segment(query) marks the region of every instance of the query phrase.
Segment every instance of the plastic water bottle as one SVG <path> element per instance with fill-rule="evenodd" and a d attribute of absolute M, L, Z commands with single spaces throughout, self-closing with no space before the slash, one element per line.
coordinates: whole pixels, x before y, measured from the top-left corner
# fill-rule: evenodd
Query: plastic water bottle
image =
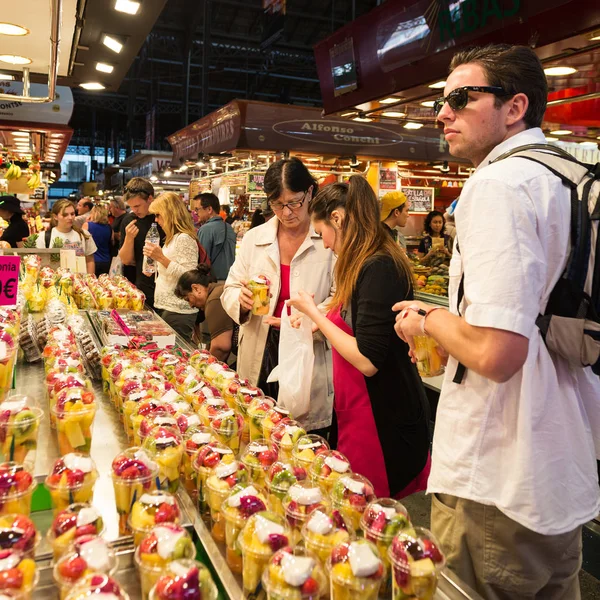
<path fill-rule="evenodd" d="M 160 237 L 156 223 L 152 223 L 152 224 L 145 238 L 145 243 L 158 244 L 160 243 Z M 146 275 L 150 275 L 155 273 L 157 269 L 156 261 L 148 256 L 144 256 L 142 272 Z"/>

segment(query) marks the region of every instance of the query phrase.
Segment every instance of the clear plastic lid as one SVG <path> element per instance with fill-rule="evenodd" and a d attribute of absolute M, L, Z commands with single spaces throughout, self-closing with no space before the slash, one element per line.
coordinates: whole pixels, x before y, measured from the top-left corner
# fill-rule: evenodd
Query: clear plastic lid
<path fill-rule="evenodd" d="M 360 580 L 367 579 L 372 582 L 381 581 L 385 574 L 385 567 L 377 547 L 371 542 L 365 539 L 357 539 L 344 542 L 334 547 L 327 562 L 327 568 L 333 582 L 351 587 L 356 587 Z M 342 567 L 347 564 L 350 568 Z"/>
<path fill-rule="evenodd" d="M 264 490 L 259 486 L 252 482 L 246 481 L 235 485 L 231 490 L 227 497 L 222 504 L 221 512 L 225 515 L 225 518 L 230 519 L 240 524 L 244 522 L 257 512 L 267 511 L 267 499 Z"/>
<path fill-rule="evenodd" d="M 76 585 L 70 590 L 65 600 L 94 600 L 98 598 L 107 598 L 110 600 L 129 600 L 129 596 L 122 588 L 118 582 L 114 579 L 105 574 L 95 572 L 86 575 L 78 581 Z"/>
<path fill-rule="evenodd" d="M 329 443 L 321 436 L 314 434 L 306 434 L 298 438 L 292 450 L 292 459 L 295 464 L 299 464 L 306 468 L 308 468 L 313 462 L 318 454 L 330 451 Z"/>
<path fill-rule="evenodd" d="M 196 560 L 188 559 L 179 559 L 169 563 L 162 575 L 150 592 L 149 596 L 149 600 L 172 600 L 173 596 L 173 590 L 178 589 L 185 590 L 185 598 L 199 598 L 203 600 L 216 600 L 218 595 L 218 590 L 207 567 Z"/>
<path fill-rule="evenodd" d="M 411 577 L 425 578 L 429 577 L 435 580 L 437 573 L 445 566 L 445 558 L 439 543 L 431 531 L 420 527 L 410 527 L 398 533 L 394 538 L 388 550 L 388 557 L 392 565 L 395 579 L 398 586 L 404 589 L 411 588 Z"/>
<path fill-rule="evenodd" d="M 66 532 L 74 528 L 76 528 L 75 537 L 80 535 L 92 533 L 96 535 L 101 535 L 105 530 L 103 519 L 99 510 L 95 507 L 88 503 L 73 503 L 61 511 L 56 515 L 48 532 L 49 537 L 53 539 L 62 535 Z M 79 535 L 77 529 L 79 529 Z"/>
<path fill-rule="evenodd" d="M 262 421 L 275 404 L 275 401 L 271 398 L 266 396 L 262 396 L 254 399 L 250 404 L 247 409 L 247 413 L 250 418 L 258 421 Z"/>
<path fill-rule="evenodd" d="M 31 553 L 37 546 L 41 540 L 41 536 L 36 530 L 35 523 L 28 517 L 21 514 L 8 514 L 0 516 L 0 548 L 5 549 L 12 549 L 20 551 L 24 553 Z"/>
<path fill-rule="evenodd" d="M 281 516 L 269 511 L 264 511 L 252 515 L 248 520 L 238 539 L 238 542 L 244 555 L 268 556 L 273 554 L 290 543 L 291 539 L 291 534 L 289 526 L 286 520 Z"/>
<path fill-rule="evenodd" d="M 331 480 L 332 482 L 343 475 L 351 474 L 350 461 L 341 453 L 335 450 L 330 450 L 327 452 L 321 452 L 316 455 L 310 467 L 309 474 L 311 478 L 320 481 Z"/>
<path fill-rule="evenodd" d="M 406 508 L 397 500 L 390 498 L 380 498 L 369 503 L 363 512 L 360 525 L 363 532 L 366 538 L 374 542 L 379 542 L 387 544 L 391 543 L 394 536 L 400 531 L 411 526 L 410 520 Z"/>
<path fill-rule="evenodd" d="M 333 487 L 331 495 L 333 506 L 337 508 L 342 507 L 350 507 L 362 513 L 365 509 L 368 503 L 376 499 L 373 486 L 368 479 L 357 473 L 343 474 L 336 482 Z"/>
<path fill-rule="evenodd" d="M 179 447 L 183 449 L 183 442 L 178 428 L 170 426 L 157 426 L 152 429 L 144 440 L 142 447 L 148 451 L 152 456 L 163 451 L 168 448 Z"/>
<path fill-rule="evenodd" d="M 266 480 L 266 484 L 270 492 L 278 494 L 286 493 L 290 486 L 297 482 L 303 481 L 307 480 L 308 476 L 307 472 L 302 466 L 296 466 L 289 462 L 277 461 L 270 466 Z"/>
<path fill-rule="evenodd" d="M 290 486 L 283 501 L 283 506 L 290 525 L 297 527 L 301 526 L 309 515 L 315 510 L 322 509 L 326 511 L 330 509 L 330 503 L 319 486 L 312 482 L 306 481 L 296 482 Z"/>
<path fill-rule="evenodd" d="M 185 558 L 194 558 L 196 553 L 195 547 L 188 531 L 181 525 L 170 523 L 163 523 L 155 526 L 142 540 L 135 553 L 135 561 L 139 568 L 150 570 L 163 570 L 165 562 Z"/>
<path fill-rule="evenodd" d="M 267 472 L 273 464 L 277 461 L 278 454 L 275 446 L 264 439 L 258 439 L 250 442 L 246 447 L 242 455 L 240 460 L 246 465 L 249 470 L 260 469 Z"/>
<path fill-rule="evenodd" d="M 328 584 L 327 576 L 323 567 L 316 556 L 302 545 L 293 548 L 287 547 L 280 550 L 273 555 L 263 573 L 262 581 L 269 597 L 275 597 L 283 599 L 312 599 L 319 598 L 326 592 Z"/>
<path fill-rule="evenodd" d="M 186 452 L 190 457 L 194 456 L 200 448 L 213 441 L 217 441 L 213 431 L 209 428 L 204 426 L 194 426 L 187 429 L 184 435 L 184 443 Z"/>
<path fill-rule="evenodd" d="M 91 535 L 78 538 L 70 547 L 68 551 L 54 564 L 53 573 L 55 581 L 62 587 L 70 586 L 80 579 L 86 570 L 112 575 L 117 569 L 118 561 L 114 551 L 106 540 L 100 536 Z M 81 561 L 85 561 L 85 566 Z"/>
<path fill-rule="evenodd" d="M 157 490 L 154 490 L 144 493 L 132 504 L 128 522 L 133 531 L 147 531 L 156 525 L 167 523 L 172 523 L 179 524 L 181 515 L 179 506 L 175 496 L 167 491 Z"/>
<path fill-rule="evenodd" d="M 218 441 L 214 441 L 206 444 L 201 447 L 193 460 L 192 465 L 196 471 L 205 470 L 209 470 L 215 467 L 221 462 L 233 462 L 235 459 L 235 455 L 229 447 Z"/>
<path fill-rule="evenodd" d="M 70 453 L 57 459 L 45 481 L 45 486 L 51 490 L 69 490 L 73 491 L 94 484 L 99 475 L 95 464 L 91 457 L 78 453 Z M 3 467 L 0 464 L 0 473 Z"/>
<path fill-rule="evenodd" d="M 274 427 L 271 433 L 271 441 L 279 448 L 285 450 L 289 454 L 291 453 L 296 442 L 302 437 L 306 435 L 306 431 L 299 422 L 292 419 L 288 419 L 281 422 Z"/>
<path fill-rule="evenodd" d="M 131 483 L 149 481 L 155 478 L 158 473 L 158 466 L 148 452 L 144 449 L 140 447 L 135 446 L 127 449 L 120 453 L 113 459 L 112 466 L 113 479 L 120 479 L 133 482 Z"/>

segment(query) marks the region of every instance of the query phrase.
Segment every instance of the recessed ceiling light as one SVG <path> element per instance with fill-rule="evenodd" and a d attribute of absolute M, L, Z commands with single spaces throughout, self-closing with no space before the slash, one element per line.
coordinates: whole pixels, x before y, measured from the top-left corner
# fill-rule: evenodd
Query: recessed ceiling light
<path fill-rule="evenodd" d="M 5 81 L 14 81 L 15 79 L 16 78 L 12 75 L 3 73 L 0 73 L 0 80 Z"/>
<path fill-rule="evenodd" d="M 356 117 L 352 119 L 353 121 L 362 122 L 371 122 L 372 120 L 371 118 L 361 117 Z"/>
<path fill-rule="evenodd" d="M 402 101 L 402 98 L 390 97 L 379 100 L 380 105 L 381 104 L 390 104 L 397 103 Z"/>
<path fill-rule="evenodd" d="M 435 103 L 435 101 L 431 100 L 433 101 L 424 101 L 419 104 L 422 106 L 428 108 L 433 108 Z"/>
<path fill-rule="evenodd" d="M 0 35 L 19 36 L 24 36 L 30 33 L 28 29 L 11 23 L 0 22 Z"/>
<path fill-rule="evenodd" d="M 105 86 L 98 82 L 87 82 L 85 83 L 81 83 L 80 85 L 83 89 L 90 90 L 100 90 L 105 89 Z"/>
<path fill-rule="evenodd" d="M 134 15 L 138 12 L 140 7 L 140 3 L 135 1 L 129 0 L 116 0 L 114 9 L 127 14 Z"/>
<path fill-rule="evenodd" d="M 569 135 L 573 133 L 571 130 L 565 129 L 562 130 L 558 129 L 560 130 L 555 130 L 550 132 L 552 136 L 560 136 Z"/>
<path fill-rule="evenodd" d="M 96 64 L 96 70 L 101 71 L 99 72 L 107 73 L 109 74 L 113 72 L 114 68 L 114 66 L 106 63 L 99 62 L 97 63 Z"/>
<path fill-rule="evenodd" d="M 579 142 L 579 146 L 581 146 L 585 148 L 593 149 L 597 149 L 598 145 L 596 142 L 586 141 L 582 141 L 584 142 Z"/>
<path fill-rule="evenodd" d="M 554 142 L 558 141 L 558 138 L 547 136 L 546 135 L 545 140 L 548 142 Z"/>
<path fill-rule="evenodd" d="M 445 87 L 446 83 L 446 81 L 444 80 L 442 80 L 429 85 L 428 87 L 432 89 L 442 89 Z"/>
<path fill-rule="evenodd" d="M 113 37 L 105 34 L 103 38 L 102 43 L 110 49 L 117 53 L 120 53 L 123 47 L 123 44 Z"/>
<path fill-rule="evenodd" d="M 557 66 L 544 69 L 544 73 L 549 76 L 563 76 L 570 75 L 577 72 L 576 68 L 565 66 Z"/>
<path fill-rule="evenodd" d="M 411 122 L 407 122 L 403 127 L 407 129 L 412 129 L 414 130 L 422 128 L 424 124 L 422 123 Z"/>
<path fill-rule="evenodd" d="M 406 116 L 406 113 L 397 111 L 385 111 L 381 113 L 383 117 L 397 118 L 401 118 Z"/>
<path fill-rule="evenodd" d="M 21 56 L 17 55 L 12 55 L 8 54 L 6 55 L 0 55 L 0 62 L 4 62 L 9 64 L 18 65 L 24 65 L 29 64 L 33 61 L 26 57 Z"/>

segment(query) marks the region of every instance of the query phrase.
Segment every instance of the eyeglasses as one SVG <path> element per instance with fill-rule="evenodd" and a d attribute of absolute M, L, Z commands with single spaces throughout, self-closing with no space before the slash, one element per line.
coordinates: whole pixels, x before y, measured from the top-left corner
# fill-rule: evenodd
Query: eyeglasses
<path fill-rule="evenodd" d="M 305 192 L 303 196 L 302 200 L 297 200 L 286 203 L 282 203 L 277 201 L 269 201 L 269 205 L 273 210 L 278 212 L 283 210 L 285 208 L 292 210 L 299 208 L 303 205 L 306 199 L 307 192 Z"/>
<path fill-rule="evenodd" d="M 438 115 L 446 102 L 448 103 L 452 110 L 457 111 L 464 109 L 469 101 L 469 91 L 476 92 L 489 93 L 500 97 L 503 96 L 510 96 L 511 94 L 502 88 L 497 86 L 464 86 L 455 89 L 445 97 L 441 97 L 435 100 L 434 103 L 433 109 L 436 116 Z"/>

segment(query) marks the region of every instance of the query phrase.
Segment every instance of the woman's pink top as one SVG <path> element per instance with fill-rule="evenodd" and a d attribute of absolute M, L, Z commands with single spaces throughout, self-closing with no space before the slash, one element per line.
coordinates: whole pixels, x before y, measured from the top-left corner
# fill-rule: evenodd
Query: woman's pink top
<path fill-rule="evenodd" d="M 290 297 L 290 265 L 280 264 L 280 278 L 281 284 L 279 298 L 273 316 L 281 318 L 285 303 Z"/>

